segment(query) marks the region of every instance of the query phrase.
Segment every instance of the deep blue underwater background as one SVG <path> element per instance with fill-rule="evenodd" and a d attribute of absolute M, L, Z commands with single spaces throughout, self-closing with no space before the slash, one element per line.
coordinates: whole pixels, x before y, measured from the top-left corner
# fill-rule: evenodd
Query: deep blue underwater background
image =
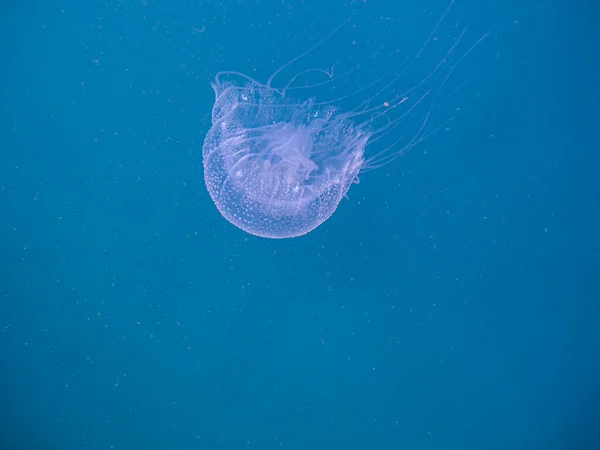
<path fill-rule="evenodd" d="M 600 449 L 600 266 L 598 154 L 600 32 L 597 2 L 524 2 L 457 0 L 434 42 L 449 45 L 469 23 L 468 44 L 487 30 L 493 32 L 457 70 L 455 86 L 465 82 L 446 106 L 466 106 L 446 131 L 440 131 L 392 164 L 362 176 L 330 220 L 303 238 L 278 241 L 259 239 L 238 230 L 221 217 L 203 186 L 201 151 L 215 97 L 209 83 L 219 70 L 238 70 L 260 80 L 319 40 L 360 6 L 335 0 L 275 1 L 0 1 L 0 449 L 357 449 Z M 447 6 L 446 0 L 370 2 L 350 23 L 298 68 L 355 64 L 371 48 L 385 48 L 384 56 L 355 73 L 356 88 L 393 68 L 402 55 L 416 53 Z M 356 39 L 356 56 L 339 43 Z M 419 77 L 439 59 L 424 60 Z"/>

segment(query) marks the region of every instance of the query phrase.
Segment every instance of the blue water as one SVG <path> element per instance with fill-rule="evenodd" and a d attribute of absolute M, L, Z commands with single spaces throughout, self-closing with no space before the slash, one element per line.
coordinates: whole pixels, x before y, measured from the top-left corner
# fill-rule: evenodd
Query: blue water
<path fill-rule="evenodd" d="M 362 176 L 330 220 L 303 238 L 277 241 L 255 238 L 230 225 L 215 209 L 203 184 L 201 150 L 214 98 L 209 82 L 219 70 L 237 70 L 264 81 L 278 67 L 316 42 L 359 7 L 335 0 L 236 2 L 0 2 L 0 449 L 350 449 L 487 449 L 600 449 L 600 339 L 598 139 L 600 34 L 594 2 L 524 2 L 457 0 L 434 42 L 447 47 L 469 23 L 468 43 L 489 30 L 493 33 L 460 66 L 446 93 L 460 86 L 436 116 L 439 124 L 462 108 L 455 120 L 394 163 Z M 354 20 L 297 68 L 348 68 L 380 46 L 388 52 L 356 73 L 356 86 L 394 70 L 398 61 L 416 53 L 447 6 L 446 0 L 407 2 L 384 0 L 367 5 Z M 433 50 L 403 83 L 423 77 L 441 55 Z M 341 45 L 354 38 L 356 54 Z"/>

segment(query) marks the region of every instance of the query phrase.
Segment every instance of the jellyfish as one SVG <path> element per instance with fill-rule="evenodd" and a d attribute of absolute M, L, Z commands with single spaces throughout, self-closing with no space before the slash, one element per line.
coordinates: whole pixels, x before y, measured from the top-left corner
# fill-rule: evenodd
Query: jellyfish
<path fill-rule="evenodd" d="M 212 85 L 215 95 L 211 125 L 203 144 L 204 181 L 209 194 L 221 215 L 229 222 L 247 233 L 264 238 L 291 238 L 305 235 L 318 227 L 331 217 L 361 173 L 389 164 L 444 126 L 447 120 L 431 127 L 431 119 L 443 88 L 457 66 L 488 34 L 482 36 L 457 58 L 453 56 L 467 29 L 462 30 L 439 61 L 419 80 L 404 90 L 396 90 L 398 82 L 434 38 L 436 31 L 453 4 L 452 0 L 417 53 L 402 70 L 382 76 L 334 100 L 322 101 L 310 95 L 310 88 L 327 84 L 331 79 L 295 90 L 292 85 L 306 72 L 323 70 L 311 69 L 297 73 L 282 87 L 276 87 L 274 81 L 283 71 L 311 53 L 355 17 L 355 13 L 306 51 L 287 62 L 272 73 L 266 82 L 260 82 L 240 72 L 226 71 L 217 74 Z M 407 127 L 407 119 L 421 105 L 426 105 L 424 112 Z M 342 100 L 360 97 L 350 109 L 344 110 L 339 105 Z M 377 148 L 382 141 L 387 143 Z"/>

